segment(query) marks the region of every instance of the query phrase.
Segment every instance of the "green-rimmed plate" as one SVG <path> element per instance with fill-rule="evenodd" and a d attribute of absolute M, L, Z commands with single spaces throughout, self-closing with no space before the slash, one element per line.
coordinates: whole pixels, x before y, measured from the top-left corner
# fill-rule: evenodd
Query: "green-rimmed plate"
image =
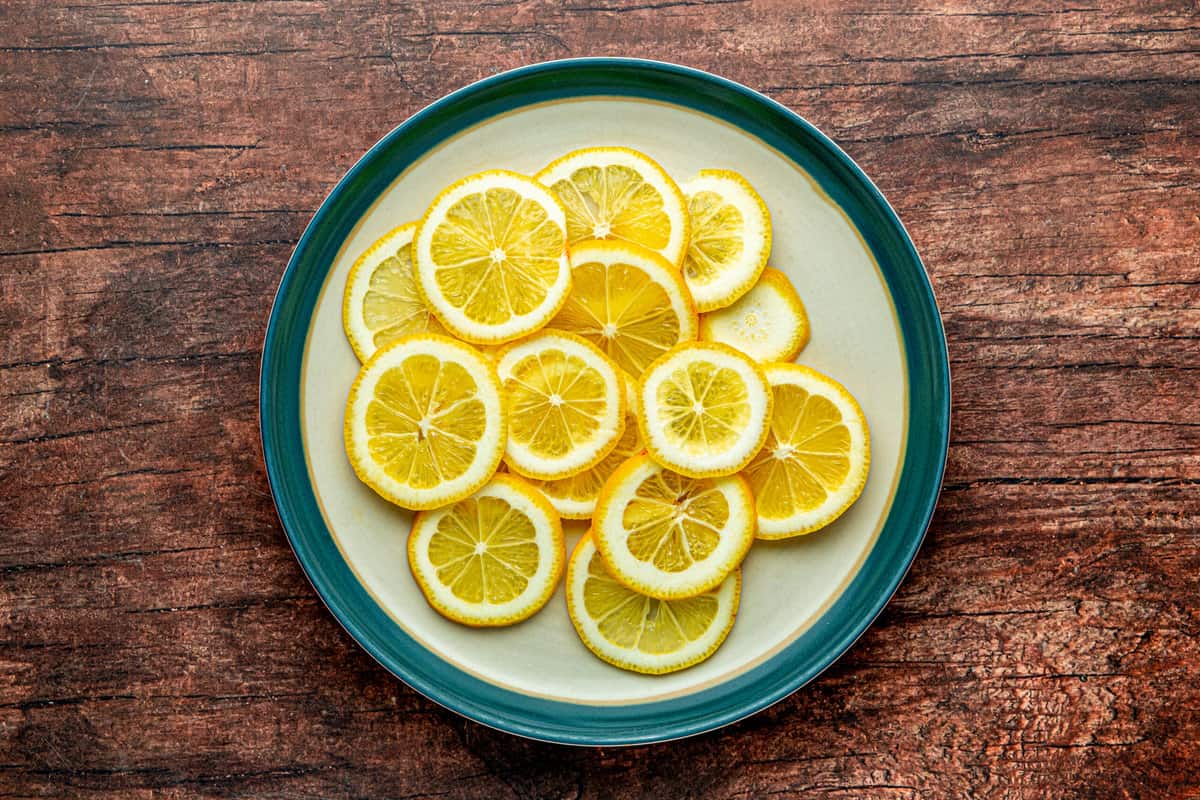
<path fill-rule="evenodd" d="M 372 147 L 337 185 L 308 225 L 284 273 L 266 333 L 261 378 L 261 425 L 267 469 L 279 514 L 301 565 L 334 615 L 373 657 L 416 690 L 473 720 L 521 735 L 558 742 L 600 745 L 652 742 L 700 733 L 752 714 L 809 682 L 851 646 L 891 597 L 914 558 L 935 507 L 947 448 L 950 386 L 945 342 L 934 297 L 919 257 L 892 209 L 862 171 L 828 138 L 785 107 L 736 83 L 685 67 L 627 59 L 575 59 L 535 65 L 494 76 L 449 95 L 413 116 Z M 813 338 L 798 360 L 840 379 L 861 402 L 872 431 L 872 469 L 863 497 L 839 522 L 816 534 L 785 543 L 756 543 L 745 564 L 740 616 L 723 647 L 708 662 L 659 678 L 625 672 L 595 659 L 579 641 L 567 617 L 562 591 L 532 620 L 503 630 L 472 630 L 443 619 L 428 607 L 409 573 L 404 549 L 411 516 L 383 501 L 355 479 L 342 445 L 342 409 L 358 363 L 341 330 L 341 293 L 354 258 L 389 228 L 419 217 L 441 186 L 484 168 L 502 167 L 530 173 L 572 148 L 604 144 L 626 145 L 649 153 L 681 182 L 703 168 L 735 168 L 756 186 L 772 210 L 774 233 L 772 265 L 788 274 L 807 305 Z"/>

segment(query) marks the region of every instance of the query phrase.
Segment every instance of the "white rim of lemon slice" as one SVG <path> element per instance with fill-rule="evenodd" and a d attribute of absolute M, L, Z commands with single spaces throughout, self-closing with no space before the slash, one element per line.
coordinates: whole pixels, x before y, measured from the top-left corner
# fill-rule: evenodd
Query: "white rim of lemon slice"
<path fill-rule="evenodd" d="M 373 280 L 380 267 L 390 258 L 400 256 L 400 252 L 406 249 L 411 270 L 411 245 L 418 223 L 412 222 L 397 227 L 381 236 L 354 262 L 348 275 L 343 300 L 343 329 L 360 362 L 365 362 L 379 347 L 375 338 L 381 331 L 394 329 L 394 337 L 383 344 L 390 343 L 401 336 L 414 333 L 442 333 L 442 327 L 425 304 L 417 289 L 415 275 L 410 274 L 414 293 L 412 298 L 392 297 L 405 302 L 410 308 L 410 314 L 379 330 L 372 330 L 365 318 L 366 295 L 373 290 Z"/>
<path fill-rule="evenodd" d="M 536 179 L 548 187 L 555 187 L 560 181 L 569 180 L 581 169 L 595 167 L 602 169 L 613 166 L 625 167 L 638 173 L 644 182 L 654 189 L 662 199 L 662 208 L 671 228 L 666 243 L 658 247 L 625 237 L 620 240 L 634 243 L 656 252 L 677 268 L 682 263 L 690 235 L 690 224 L 685 197 L 677 184 L 659 164 L 647 155 L 631 148 L 616 146 L 600 146 L 575 150 L 553 161 L 535 175 Z M 572 244 L 583 240 L 619 238 L 609 231 L 609 220 L 598 220 L 594 218 L 595 209 L 581 198 L 578 204 L 560 198 L 565 207 L 579 205 L 590 218 L 591 230 L 571 239 Z"/>
<path fill-rule="evenodd" d="M 500 382 L 492 364 L 470 346 L 440 334 L 412 334 L 379 350 L 362 366 L 350 390 L 345 412 L 344 437 L 349 460 L 357 476 L 386 500 L 413 510 L 433 508 L 456 501 L 473 493 L 495 473 L 504 451 L 507 421 Z M 457 365 L 456 381 L 466 376 L 474 385 L 471 395 L 441 407 L 436 383 L 429 391 L 414 390 L 404 371 L 436 369 L 439 381 L 445 364 Z M 408 481 L 400 480 L 388 471 L 389 464 L 380 464 L 371 453 L 372 442 L 381 447 L 389 439 L 415 445 L 411 451 L 419 454 L 408 460 Z M 405 387 L 394 396 L 396 405 L 426 408 L 418 420 L 404 409 L 398 410 L 376 397 L 376 390 L 385 375 Z M 416 464 L 435 464 L 438 471 L 456 470 L 454 477 L 429 485 L 414 485 L 411 481 Z M 463 425 L 478 429 L 477 435 L 469 439 L 460 435 Z M 368 419 L 373 413 L 379 423 L 373 431 Z M 392 458 L 404 459 L 402 452 Z M 438 464 L 439 455 L 446 464 Z"/>
<path fill-rule="evenodd" d="M 566 252 L 566 215 L 560 203 L 546 187 L 531 178 L 506 170 L 490 170 L 466 177 L 441 192 L 420 221 L 414 240 L 414 260 L 418 284 L 433 312 L 447 329 L 460 338 L 476 344 L 496 344 L 510 341 L 529 334 L 541 327 L 560 309 L 570 288 L 570 270 Z M 456 225 L 462 241 L 472 241 L 481 256 L 452 264 L 438 264 L 433 255 L 433 240 L 450 212 L 472 195 L 485 195 L 490 190 L 509 190 L 538 207 L 545 216 L 532 230 L 551 224 L 559 230 L 562 242 L 561 252 L 519 256 L 526 266 L 519 266 L 511 260 L 513 245 L 527 245 L 528 234 L 514 234 L 509 227 L 498 234 L 492 229 L 485 237 Z M 475 275 L 461 277 L 469 297 L 461 306 L 452 302 L 438 279 L 438 274 L 466 268 L 485 269 L 484 276 L 497 272 L 495 281 Z M 519 283 L 538 284 L 539 303 L 518 314 L 509 293 Z M 473 317 L 464 309 L 474 305 L 477 311 L 486 306 L 494 307 L 502 302 L 507 305 L 508 318 L 498 322 L 486 322 Z M 531 260 L 544 263 L 553 280 L 539 282 L 526 268 Z M 491 227 L 490 207 L 485 201 L 480 207 Z"/>
<path fill-rule="evenodd" d="M 580 540 L 568 562 L 566 588 L 568 614 L 582 642 L 598 658 L 617 667 L 645 674 L 659 675 L 681 670 L 704 661 L 717 651 L 728 635 L 735 621 L 741 593 L 741 570 L 735 570 L 714 589 L 696 597 L 669 601 L 644 596 L 625 587 L 608 571 L 590 533 Z M 598 619 L 589 608 L 587 591 L 590 582 L 605 604 L 607 613 Z M 630 630 L 623 641 L 614 641 L 613 631 L 623 619 L 633 623 L 638 618 L 642 622 L 636 631 Z M 695 617 L 711 612 L 711 622 L 700 631 L 694 625 Z M 679 648 L 663 652 L 661 648 L 667 638 L 684 643 Z"/>
<path fill-rule="evenodd" d="M 761 363 L 792 361 L 809 342 L 810 330 L 807 314 L 801 299 L 787 276 L 778 270 L 767 268 L 763 272 L 757 284 L 731 305 L 702 315 L 700 321 L 700 336 L 702 340 L 719 342 L 733 347 Z"/>
<path fill-rule="evenodd" d="M 772 232 L 770 213 L 764 201 L 746 179 L 731 170 L 706 169 L 681 187 L 688 201 L 692 233 L 682 264 L 683 275 L 699 310 L 705 312 L 728 306 L 751 289 L 765 267 L 771 250 Z M 729 240 L 730 236 L 715 235 L 710 230 L 715 212 L 700 218 L 693 217 L 696 194 L 711 193 L 717 195 L 723 208 L 737 211 L 741 219 L 741 229 L 736 235 L 740 240 L 741 252 L 720 264 L 713 259 L 712 247 L 706 248 L 705 243 Z"/>
<path fill-rule="evenodd" d="M 692 342 L 677 346 L 650 365 L 638 383 L 638 425 L 648 451 L 660 464 L 690 477 L 712 477 L 732 474 L 741 470 L 761 448 L 767 436 L 772 407 L 772 398 L 766 377 L 760 366 L 744 354 L 726 345 L 712 342 Z M 711 394 L 715 388 L 742 392 L 732 397 Z"/>
<path fill-rule="evenodd" d="M 598 547 L 612 576 L 630 589 L 662 600 L 695 596 L 713 588 L 740 565 L 754 540 L 756 522 L 755 501 L 748 482 L 739 475 L 710 478 L 691 478 L 669 471 L 644 454 L 631 457 L 615 471 L 602 488 L 591 527 Z M 643 560 L 633 549 L 652 551 L 650 560 Z"/>
<path fill-rule="evenodd" d="M 765 495 L 768 473 L 776 460 L 788 459 L 796 463 L 799 469 L 827 493 L 827 499 L 815 508 L 782 516 L 769 516 L 758 510 L 758 538 L 771 540 L 788 538 L 813 532 L 827 526 L 846 512 L 861 495 L 868 476 L 870 464 L 870 435 L 865 417 L 859 404 L 846 388 L 835 380 L 811 368 L 794 364 L 769 364 L 764 368 L 776 398 L 777 414 L 766 444 L 743 472 L 750 484 Z M 832 404 L 840 414 L 840 421 L 826 423 L 817 436 L 841 424 L 847 430 L 849 462 L 845 478 L 836 486 L 826 485 L 814 460 L 828 457 L 827 451 L 805 452 L 804 443 L 787 441 L 787 434 L 776 429 L 783 424 L 786 401 L 779 401 L 780 387 L 796 386 L 812 397 L 820 397 Z M 796 492 L 795 482 L 789 478 L 773 491 Z M 808 456 L 810 462 L 806 467 L 803 456 Z"/>
<path fill-rule="evenodd" d="M 472 496 L 435 510 L 420 512 L 414 519 L 408 542 L 409 568 L 431 607 L 451 620 L 471 626 L 504 626 L 523 621 L 539 611 L 548 601 L 562 576 L 565 551 L 564 535 L 558 515 L 537 490 L 515 476 L 499 474 Z M 478 527 L 484 518 L 483 504 L 492 501 L 491 514 L 502 514 L 497 524 L 519 528 L 498 542 L 495 528 L 486 537 L 464 525 L 460 515 L 467 515 Z M 473 601 L 453 591 L 462 579 L 472 579 L 477 571 L 480 579 L 480 600 Z M 486 600 L 487 590 L 517 584 L 526 583 L 518 594 L 499 603 Z M 532 573 L 528 574 L 530 542 L 536 549 L 536 561 Z M 430 551 L 436 546 L 446 559 L 436 566 Z M 511 541 L 513 534 L 519 534 L 531 529 L 532 538 Z M 451 585 L 446 582 L 448 575 L 456 578 Z"/>
<path fill-rule="evenodd" d="M 606 352 L 631 378 L 636 379 L 655 358 L 681 342 L 696 340 L 698 333 L 698 316 L 690 294 L 678 270 L 654 251 L 626 242 L 586 240 L 569 248 L 573 285 L 567 301 L 549 326 L 579 334 Z M 613 287 L 633 291 L 629 297 L 614 296 Z M 596 274 L 593 264 L 604 270 L 603 278 Z M 670 337 L 660 341 L 657 334 L 667 332 Z M 641 282 L 646 281 L 636 288 L 628 286 L 632 282 Z"/>
<path fill-rule="evenodd" d="M 497 363 L 497 372 L 505 392 L 509 418 L 509 433 L 504 461 L 513 471 L 531 478 L 550 480 L 568 477 L 593 467 L 613 450 L 624 432 L 627 409 L 624 379 L 615 363 L 591 343 L 576 335 L 559 331 L 547 330 L 503 348 Z M 568 447 L 557 453 L 546 450 L 562 446 L 564 437 Z M 592 428 L 587 438 L 578 438 L 581 429 Z"/>

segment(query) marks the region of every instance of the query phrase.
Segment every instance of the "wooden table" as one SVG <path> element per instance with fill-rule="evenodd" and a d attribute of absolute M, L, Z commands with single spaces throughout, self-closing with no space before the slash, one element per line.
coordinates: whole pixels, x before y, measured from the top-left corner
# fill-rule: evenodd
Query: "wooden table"
<path fill-rule="evenodd" d="M 460 0 L 423 4 L 219 1 L 55 3 L 9 0 L 0 9 L 0 754 L 0 795 L 11 797 L 535 798 L 832 797 L 1176 798 L 1200 797 L 1200 13 L 1194 3 L 1154 2 L 1104 10 L 1052 2 L 824 3 L 822 8 L 740 0 Z M 419 107 L 457 87 L 502 69 L 545 59 L 598 54 L 655 57 L 711 70 L 759 89 L 802 113 L 845 146 L 892 200 L 925 258 L 944 313 L 954 376 L 954 433 L 940 510 L 910 577 L 873 629 L 821 679 L 763 714 L 716 733 L 669 745 L 621 750 L 570 749 L 520 740 L 465 721 L 415 694 L 378 667 L 337 625 L 301 574 L 276 519 L 261 461 L 256 412 L 259 353 L 270 301 L 293 245 L 325 193 L 366 148 Z"/>

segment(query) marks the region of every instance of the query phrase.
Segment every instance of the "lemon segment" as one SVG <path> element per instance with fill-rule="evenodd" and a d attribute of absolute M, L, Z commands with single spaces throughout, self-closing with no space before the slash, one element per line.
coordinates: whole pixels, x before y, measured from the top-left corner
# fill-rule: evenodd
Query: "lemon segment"
<path fill-rule="evenodd" d="M 744 468 L 764 444 L 772 411 L 772 396 L 762 368 L 745 355 L 725 345 L 711 342 L 694 342 L 678 346 L 655 361 L 645 372 L 638 384 L 639 429 L 648 450 L 655 460 L 674 471 L 693 477 L 710 477 L 733 474 Z"/>
<path fill-rule="evenodd" d="M 689 220 L 684 196 L 675 182 L 653 159 L 633 149 L 621 147 L 594 147 L 574 151 L 554 161 L 534 176 L 554 192 L 566 210 L 569 245 L 592 239 L 609 239 L 637 244 L 656 252 L 677 268 L 681 263 L 689 237 Z"/>
<path fill-rule="evenodd" d="M 862 493 L 869 471 L 870 459 L 869 429 L 857 401 L 840 383 L 812 369 L 794 364 L 771 364 L 764 367 L 774 395 L 774 411 L 767 440 L 763 448 L 743 472 L 757 496 L 758 538 L 781 539 L 809 533 L 828 525 L 844 513 Z"/>
<path fill-rule="evenodd" d="M 644 248 L 626 243 L 590 240 L 571 246 L 572 289 L 561 311 L 550 323 L 550 327 L 573 332 L 586 338 L 609 355 L 628 374 L 636 380 L 651 362 L 679 343 L 696 339 L 698 330 L 697 312 L 681 276 L 665 259 Z"/>
<path fill-rule="evenodd" d="M 772 231 L 769 211 L 761 197 L 740 174 L 728 170 L 701 170 L 698 176 L 681 187 L 688 201 L 691 236 L 683 264 L 683 275 L 699 310 L 703 312 L 725 307 L 733 303 L 754 285 L 765 266 L 771 249 Z"/>
<path fill-rule="evenodd" d="M 343 299 L 343 328 L 360 362 L 364 362 L 379 348 L 411 333 L 443 333 L 444 329 L 422 299 L 414 277 L 411 245 L 417 223 L 410 223 L 393 229 L 374 242 L 353 264 L 348 276 Z"/>
<path fill-rule="evenodd" d="M 562 575 L 565 547 L 563 531 L 558 515 L 533 487 L 510 475 L 498 475 L 472 496 L 436 510 L 420 512 L 414 520 L 408 543 L 410 569 L 431 607 L 450 619 L 471 626 L 508 626 L 532 616 L 546 604 Z"/>
<path fill-rule="evenodd" d="M 590 518 L 594 512 L 600 490 L 607 479 L 626 459 L 643 450 L 634 412 L 636 406 L 635 393 L 631 382 L 625 381 L 627 405 L 625 429 L 613 450 L 594 466 L 569 477 L 549 481 L 529 480 L 533 485 L 540 489 L 554 508 L 564 519 L 581 520 Z"/>
<path fill-rule="evenodd" d="M 759 362 L 785 362 L 793 360 L 810 340 L 809 322 L 803 303 L 787 276 L 777 270 L 766 268 L 756 285 L 730 306 L 702 315 L 700 321 L 700 336 L 702 340 L 719 342 L 735 348 Z"/>
<path fill-rule="evenodd" d="M 611 576 L 590 534 L 580 540 L 568 562 L 566 588 L 568 613 L 581 640 L 597 657 L 617 667 L 645 674 L 664 674 L 684 669 L 706 660 L 719 648 L 732 628 L 740 600 L 741 574 L 737 569 L 714 589 L 692 598 L 661 601 L 632 591 Z"/>
<path fill-rule="evenodd" d="M 596 543 L 610 572 L 623 586 L 658 599 L 693 597 L 716 587 L 741 563 L 755 536 L 755 502 L 748 483 L 740 476 L 694 479 L 666 469 L 644 454 L 631 457 L 615 471 L 602 488 L 592 523 Z"/>
<path fill-rule="evenodd" d="M 624 381 L 616 365 L 596 347 L 580 337 L 557 331 L 546 331 L 508 346 L 502 351 L 497 366 L 509 409 L 509 431 L 505 460 L 510 469 L 528 477 L 546 480 L 569 477 L 597 465 L 617 444 L 625 430 L 626 404 Z"/>
<path fill-rule="evenodd" d="M 566 216 L 560 204 L 544 186 L 529 178 L 501 169 L 474 174 L 445 189 L 433 202 L 418 226 L 413 250 L 418 286 L 435 315 L 450 332 L 471 343 L 490 344 L 506 342 L 531 333 L 544 325 L 560 309 L 570 287 L 570 271 L 566 253 Z"/>
<path fill-rule="evenodd" d="M 486 482 L 496 470 L 504 451 L 506 420 L 500 384 L 493 366 L 471 347 L 441 334 L 412 334 L 377 351 L 361 368 L 350 390 L 345 413 L 344 437 L 348 457 L 358 477 L 385 499 L 408 509 L 427 509 L 451 503 L 471 494 Z"/>

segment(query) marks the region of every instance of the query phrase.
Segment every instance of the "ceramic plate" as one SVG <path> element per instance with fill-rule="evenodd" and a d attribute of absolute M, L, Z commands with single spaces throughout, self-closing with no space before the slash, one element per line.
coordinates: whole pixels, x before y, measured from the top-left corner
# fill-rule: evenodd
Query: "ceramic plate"
<path fill-rule="evenodd" d="M 850 647 L 891 597 L 918 550 L 938 495 L 947 446 L 950 390 L 945 342 L 935 301 L 920 259 L 893 210 L 861 170 L 829 139 L 785 107 L 744 87 L 700 71 L 656 62 L 615 59 L 580 59 L 539 64 L 498 75 L 446 96 L 403 123 L 367 152 L 336 186 L 306 229 L 283 276 L 266 334 L 261 379 L 261 425 L 266 464 L 279 515 L 299 561 L 328 607 L 356 640 L 385 667 L 421 693 L 473 720 L 524 736 L 567 743 L 605 745 L 659 741 L 703 732 L 752 714 L 806 684 Z M 872 471 L 861 499 L 834 526 L 791 542 L 756 544 L 746 561 L 739 618 L 723 647 L 702 665 L 656 678 L 626 672 L 599 661 L 580 643 L 567 617 L 562 588 L 543 610 L 524 624 L 497 630 L 471 630 L 441 618 L 427 605 L 408 570 L 405 546 L 411 516 L 381 500 L 355 479 L 342 445 L 343 407 L 359 364 L 342 332 L 340 317 L 345 278 L 355 257 L 388 229 L 419 217 L 440 188 L 468 174 L 495 166 L 531 173 L 572 148 L 605 144 L 627 145 L 651 155 L 681 182 L 703 167 L 735 168 L 758 188 L 771 210 L 775 234 L 771 264 L 791 276 L 811 317 L 812 341 L 797 360 L 840 379 L 861 402 L 872 433 Z"/>

